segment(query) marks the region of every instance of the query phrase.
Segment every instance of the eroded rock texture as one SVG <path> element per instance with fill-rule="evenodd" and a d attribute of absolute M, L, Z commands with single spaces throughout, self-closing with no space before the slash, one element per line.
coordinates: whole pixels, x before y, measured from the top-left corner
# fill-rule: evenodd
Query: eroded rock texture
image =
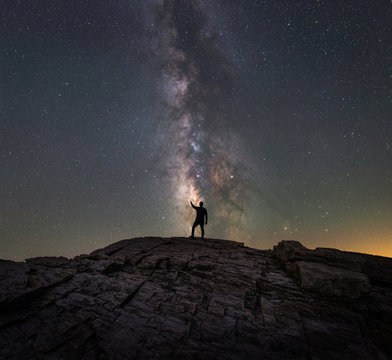
<path fill-rule="evenodd" d="M 63 258 L 34 258 L 22 263 L 0 260 L 0 359 L 330 359 L 392 359 L 392 259 L 328 249 L 307 250 L 299 242 L 283 241 L 271 251 L 262 251 L 245 247 L 240 243 L 225 240 L 172 238 L 138 238 L 118 242 L 88 255 L 82 255 L 70 260 Z"/>

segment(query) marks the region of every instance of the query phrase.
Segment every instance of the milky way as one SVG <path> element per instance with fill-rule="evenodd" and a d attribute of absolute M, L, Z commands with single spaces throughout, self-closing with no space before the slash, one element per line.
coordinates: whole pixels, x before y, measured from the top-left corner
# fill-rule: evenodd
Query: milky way
<path fill-rule="evenodd" d="M 153 49 L 161 74 L 158 84 L 164 105 L 165 131 L 168 135 L 163 150 L 163 157 L 167 158 L 167 175 L 170 180 L 174 211 L 180 215 L 179 229 L 186 233 L 192 223 L 191 219 L 194 214 L 189 211 L 189 202 L 193 201 L 196 205 L 202 200 L 214 215 L 213 233 L 233 237 L 241 231 L 245 221 L 243 205 L 250 189 L 250 184 L 246 179 L 247 171 L 244 158 L 241 158 L 240 140 L 233 131 L 225 117 L 230 110 L 230 94 L 227 90 L 231 81 L 229 67 L 217 44 L 217 32 L 211 24 L 208 17 L 208 6 L 199 1 L 167 1 L 155 6 L 156 16 L 155 36 L 152 43 L 157 46 Z"/>

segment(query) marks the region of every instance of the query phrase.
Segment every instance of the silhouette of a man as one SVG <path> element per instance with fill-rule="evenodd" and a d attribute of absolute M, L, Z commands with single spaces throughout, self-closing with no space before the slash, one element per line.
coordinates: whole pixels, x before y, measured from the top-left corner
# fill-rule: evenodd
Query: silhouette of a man
<path fill-rule="evenodd" d="M 194 238 L 194 234 L 195 228 L 199 225 L 200 225 L 202 238 L 204 238 L 204 216 L 205 218 L 205 223 L 207 226 L 208 218 L 207 211 L 203 206 L 203 202 L 200 202 L 200 207 L 194 206 L 193 202 L 190 202 L 192 207 L 197 211 L 195 212 L 197 212 L 195 221 L 192 227 L 192 233 L 191 237 L 192 239 Z"/>

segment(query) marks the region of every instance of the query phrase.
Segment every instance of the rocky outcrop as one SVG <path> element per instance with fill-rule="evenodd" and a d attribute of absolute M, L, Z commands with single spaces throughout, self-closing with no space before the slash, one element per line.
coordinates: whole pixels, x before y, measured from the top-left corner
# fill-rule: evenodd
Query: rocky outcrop
<path fill-rule="evenodd" d="M 87 255 L 78 256 L 73 259 L 46 257 L 30 259 L 23 263 L 0 261 L 0 359 L 353 359 L 392 359 L 392 348 L 390 342 L 392 335 L 392 259 L 328 249 L 307 250 L 299 242 L 287 241 L 279 243 L 273 251 L 252 249 L 233 241 L 207 239 L 163 238 L 138 238 L 118 242 Z"/>

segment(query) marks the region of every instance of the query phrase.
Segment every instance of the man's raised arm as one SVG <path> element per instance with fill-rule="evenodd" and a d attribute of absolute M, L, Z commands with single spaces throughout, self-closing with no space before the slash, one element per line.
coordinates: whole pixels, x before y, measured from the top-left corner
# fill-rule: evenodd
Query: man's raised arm
<path fill-rule="evenodd" d="M 190 200 L 191 205 L 195 210 L 196 208 Z"/>

